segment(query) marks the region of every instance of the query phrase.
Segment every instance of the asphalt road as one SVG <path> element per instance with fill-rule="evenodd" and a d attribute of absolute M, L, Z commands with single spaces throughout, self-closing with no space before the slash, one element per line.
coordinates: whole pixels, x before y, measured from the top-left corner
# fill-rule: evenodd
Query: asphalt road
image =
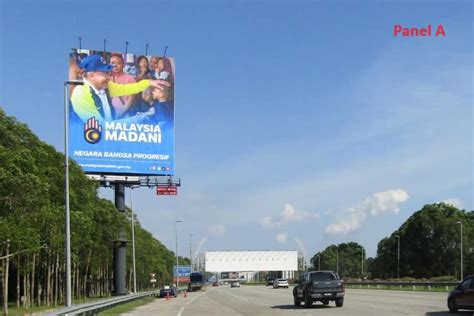
<path fill-rule="evenodd" d="M 346 290 L 346 295 L 343 307 L 337 308 L 333 302 L 324 307 L 321 303 L 316 303 L 310 308 L 293 306 L 292 289 L 274 289 L 270 287 L 256 286 L 243 286 L 239 288 L 230 288 L 230 286 L 208 287 L 205 291 L 189 293 L 185 299 L 182 294 L 177 298 L 173 298 L 168 301 L 164 299 L 158 299 L 147 305 L 141 306 L 130 312 L 122 315 L 167 315 L 180 316 L 203 315 L 308 315 L 348 315 L 352 316 L 383 315 L 410 315 L 443 316 L 452 315 L 447 311 L 446 302 L 447 293 L 441 293 L 375 290 L 351 289 Z M 473 315 L 473 312 L 463 311 L 457 315 Z"/>

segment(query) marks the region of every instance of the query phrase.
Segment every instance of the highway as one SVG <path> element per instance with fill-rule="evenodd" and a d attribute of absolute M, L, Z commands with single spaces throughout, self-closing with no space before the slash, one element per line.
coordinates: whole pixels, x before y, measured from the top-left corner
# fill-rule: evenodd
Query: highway
<path fill-rule="evenodd" d="M 447 293 L 444 293 L 374 290 L 352 289 L 346 290 L 346 297 L 342 308 L 335 307 L 333 302 L 326 306 L 316 302 L 311 308 L 293 306 L 292 289 L 275 289 L 271 287 L 257 286 L 242 286 L 238 288 L 231 288 L 227 285 L 216 287 L 211 287 L 199 292 L 188 293 L 186 299 L 181 293 L 178 298 L 168 299 L 158 299 L 147 305 L 141 306 L 123 315 L 167 315 L 180 316 L 203 315 L 325 315 L 345 315 L 356 316 L 379 315 L 410 315 L 443 316 L 452 315 L 447 311 L 446 302 Z M 472 312 L 464 311 L 457 315 L 473 315 Z"/>

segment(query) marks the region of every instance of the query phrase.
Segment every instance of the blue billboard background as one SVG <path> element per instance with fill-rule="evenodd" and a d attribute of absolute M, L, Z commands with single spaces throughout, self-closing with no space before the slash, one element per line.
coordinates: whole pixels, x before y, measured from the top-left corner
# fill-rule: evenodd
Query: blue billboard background
<path fill-rule="evenodd" d="M 166 99 L 162 100 L 156 88 L 147 86 L 142 92 L 120 97 L 112 97 L 110 91 L 110 85 L 105 89 L 109 105 L 113 114 L 106 116 L 107 112 L 103 109 L 102 100 L 96 93 L 98 89 L 93 89 L 94 81 L 81 68 L 81 61 L 87 57 L 99 55 L 104 64 L 110 64 L 112 58 L 124 61 L 122 76 L 126 76 L 132 85 L 144 78 L 139 75 L 137 61 L 145 58 L 149 62 L 163 57 L 137 56 L 130 54 L 96 52 L 87 50 L 73 50 L 69 64 L 69 80 L 80 80 L 89 79 L 82 85 L 70 85 L 69 124 L 69 156 L 77 162 L 86 173 L 110 174 L 159 175 L 174 175 L 175 171 L 174 112 L 174 59 L 166 58 L 168 68 L 164 71 L 153 71 L 150 64 L 146 79 L 153 80 L 158 79 L 168 82 Z M 113 98 L 127 98 L 132 98 L 131 105 L 126 112 L 118 114 L 121 109 L 113 102 Z M 112 70 L 109 81 L 113 81 L 115 76 Z M 115 82 L 120 84 L 124 82 Z"/>
<path fill-rule="evenodd" d="M 189 277 L 191 273 L 191 266 L 177 266 L 179 267 L 174 266 L 173 270 L 173 274 L 175 278 L 176 276 L 180 277 Z"/>

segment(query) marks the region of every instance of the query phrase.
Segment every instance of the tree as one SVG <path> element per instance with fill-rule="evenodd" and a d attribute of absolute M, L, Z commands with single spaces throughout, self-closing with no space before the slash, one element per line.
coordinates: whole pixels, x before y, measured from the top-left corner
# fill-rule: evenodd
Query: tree
<path fill-rule="evenodd" d="M 376 258 L 371 266 L 371 273 L 374 277 L 387 278 L 397 277 L 397 260 L 398 244 L 396 236 L 400 236 L 400 277 L 429 278 L 439 276 L 454 276 L 459 275 L 460 265 L 460 230 L 457 222 L 463 222 L 463 249 L 465 254 L 464 259 L 465 275 L 474 273 L 474 263 L 472 254 L 470 250 L 474 245 L 474 211 L 468 212 L 444 203 L 425 205 L 422 209 L 416 212 L 397 230 L 379 242 Z"/>

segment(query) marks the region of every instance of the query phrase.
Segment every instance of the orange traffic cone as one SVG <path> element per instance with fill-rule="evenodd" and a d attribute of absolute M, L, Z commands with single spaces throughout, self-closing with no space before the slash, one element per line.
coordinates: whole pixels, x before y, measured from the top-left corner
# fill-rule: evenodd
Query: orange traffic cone
<path fill-rule="evenodd" d="M 185 289 L 184 291 L 184 298 L 188 297 L 187 296 L 187 293 Z"/>
<path fill-rule="evenodd" d="M 166 295 L 166 299 L 168 302 L 169 298 L 169 293 L 167 293 Z"/>

